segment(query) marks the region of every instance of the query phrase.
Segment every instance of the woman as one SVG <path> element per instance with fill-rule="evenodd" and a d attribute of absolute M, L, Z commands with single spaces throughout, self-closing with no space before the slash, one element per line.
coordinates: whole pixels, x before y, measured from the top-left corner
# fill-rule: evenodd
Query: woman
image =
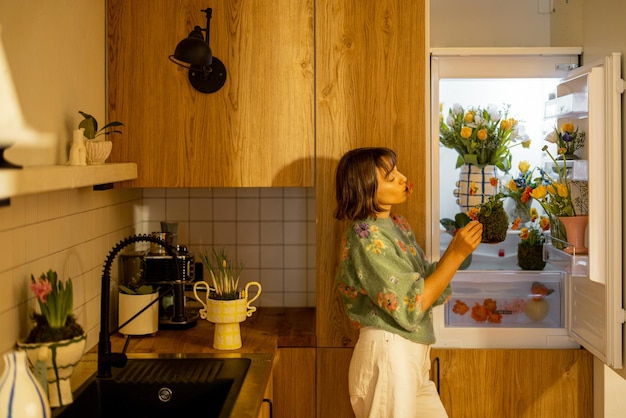
<path fill-rule="evenodd" d="M 350 364 L 349 375 L 350 399 L 356 418 L 448 417 L 433 384 L 429 379 L 430 359 L 430 345 L 435 342 L 431 307 L 443 303 L 451 294 L 450 281 L 464 259 L 475 250 L 481 241 L 482 225 L 474 221 L 456 233 L 438 264 L 428 263 L 406 219 L 391 212 L 391 206 L 405 202 L 412 189 L 404 175 L 397 170 L 395 152 L 386 148 L 360 148 L 349 151 L 340 159 L 336 174 L 337 219 L 352 221 L 342 240 L 342 252 L 336 282 L 348 317 L 360 331 Z"/>

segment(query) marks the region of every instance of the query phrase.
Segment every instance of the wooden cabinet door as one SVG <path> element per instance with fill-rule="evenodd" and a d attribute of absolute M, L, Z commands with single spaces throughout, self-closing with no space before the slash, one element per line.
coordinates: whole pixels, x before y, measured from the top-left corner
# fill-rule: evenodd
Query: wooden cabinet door
<path fill-rule="evenodd" d="M 522 418 L 555 417 L 587 418 L 593 416 L 593 373 L 592 368 L 593 358 L 587 350 L 553 349 L 524 350 L 502 349 L 433 349 L 431 353 L 433 364 L 431 374 L 436 383 L 439 375 L 439 384 L 440 396 L 450 418 Z M 437 374 L 437 362 L 439 369 Z"/>
<path fill-rule="evenodd" d="M 274 367 L 274 418 L 315 418 L 315 377 L 316 357 L 315 348 L 308 348 L 296 347 L 294 348 L 279 348 Z"/>
<path fill-rule="evenodd" d="M 168 60 L 179 41 L 186 38 L 195 25 L 206 27 L 206 15 L 200 11 L 208 6 L 206 0 L 152 0 L 148 1 L 108 0 L 107 5 L 107 72 L 108 120 L 118 120 L 126 124 L 123 137 L 113 138 L 112 162 L 137 162 L 139 178 L 122 184 L 133 187 L 237 187 L 284 186 L 313 187 L 314 147 L 313 0 L 281 0 L 221 1 L 214 5 L 210 29 L 210 46 L 214 55 L 224 63 L 227 73 L 224 88 L 212 94 L 200 93 L 190 86 L 187 70 Z"/>
<path fill-rule="evenodd" d="M 349 149 L 366 146 L 386 146 L 398 152 L 398 168 L 415 184 L 413 196 L 404 204 L 393 209 L 407 217 L 421 245 L 425 242 L 427 192 L 426 159 L 426 132 L 425 87 L 426 83 L 425 0 L 408 1 L 398 0 L 363 1 L 359 0 L 315 0 L 316 38 L 316 134 L 317 298 L 317 345 L 324 347 L 353 346 L 357 335 L 349 325 L 333 286 L 338 259 L 340 238 L 345 226 L 333 218 L 335 203 L 334 174 L 339 158 Z"/>

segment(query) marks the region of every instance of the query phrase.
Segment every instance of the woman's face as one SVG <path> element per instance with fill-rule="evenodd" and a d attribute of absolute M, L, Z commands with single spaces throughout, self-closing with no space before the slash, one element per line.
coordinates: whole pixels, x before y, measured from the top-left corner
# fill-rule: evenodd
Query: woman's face
<path fill-rule="evenodd" d="M 385 169 L 379 168 L 377 170 L 377 179 L 378 185 L 376 193 L 376 202 L 384 211 L 377 214 L 377 217 L 388 217 L 390 213 L 392 205 L 399 204 L 405 202 L 410 192 L 406 176 L 399 172 L 396 166 L 394 166 L 393 170 L 387 174 Z"/>

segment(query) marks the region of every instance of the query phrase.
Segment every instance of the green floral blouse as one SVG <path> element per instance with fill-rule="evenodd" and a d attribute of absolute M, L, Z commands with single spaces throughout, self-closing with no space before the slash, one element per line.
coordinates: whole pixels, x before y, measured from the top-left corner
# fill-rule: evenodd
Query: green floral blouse
<path fill-rule="evenodd" d="M 436 263 L 428 263 L 406 219 L 399 215 L 393 214 L 388 218 L 369 219 L 356 221 L 347 230 L 342 239 L 342 251 L 336 281 L 347 315 L 357 328 L 370 326 L 396 333 L 409 340 L 425 344 L 433 344 L 435 340 L 432 317 L 432 307 L 424 310 L 421 302 L 425 281 L 434 270 Z M 434 304 L 439 305 L 445 302 L 450 295 L 451 289 L 450 284 Z"/>

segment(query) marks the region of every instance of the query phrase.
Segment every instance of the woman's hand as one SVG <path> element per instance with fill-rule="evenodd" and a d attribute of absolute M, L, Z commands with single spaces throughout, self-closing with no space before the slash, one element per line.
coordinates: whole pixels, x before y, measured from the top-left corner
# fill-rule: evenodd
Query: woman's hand
<path fill-rule="evenodd" d="M 472 221 L 464 227 L 457 230 L 449 245 L 447 250 L 461 256 L 463 260 L 475 250 L 481 242 L 482 238 L 483 225 L 477 221 Z"/>

